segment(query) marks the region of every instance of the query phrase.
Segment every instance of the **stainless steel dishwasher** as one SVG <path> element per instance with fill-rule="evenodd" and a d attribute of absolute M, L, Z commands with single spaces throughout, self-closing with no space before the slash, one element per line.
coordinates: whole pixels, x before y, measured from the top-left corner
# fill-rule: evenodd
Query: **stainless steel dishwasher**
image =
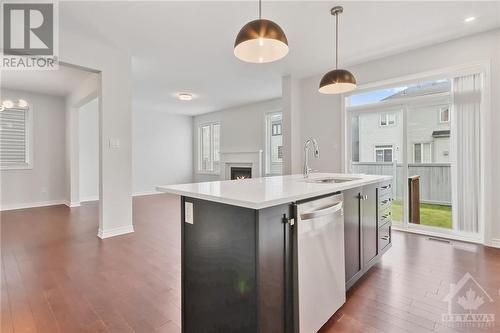
<path fill-rule="evenodd" d="M 296 245 L 296 278 L 297 290 L 295 294 L 296 300 L 295 308 L 297 312 L 299 333 L 313 333 L 318 331 L 339 308 L 344 304 L 346 299 L 345 284 L 344 236 L 343 209 L 343 194 L 337 194 L 297 204 Z"/>

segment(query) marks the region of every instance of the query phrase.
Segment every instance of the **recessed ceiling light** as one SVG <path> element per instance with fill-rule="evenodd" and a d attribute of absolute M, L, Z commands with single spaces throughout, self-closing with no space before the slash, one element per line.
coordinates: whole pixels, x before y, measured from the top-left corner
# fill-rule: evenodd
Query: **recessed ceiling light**
<path fill-rule="evenodd" d="M 191 101 L 193 99 L 193 95 L 189 93 L 178 93 L 177 96 L 178 99 L 182 101 Z"/>
<path fill-rule="evenodd" d="M 476 19 L 476 17 L 470 16 L 472 17 L 468 17 L 464 19 L 465 24 L 466 23 L 469 23 L 475 21 Z"/>
<path fill-rule="evenodd" d="M 2 106 L 5 108 L 12 108 L 14 107 L 14 103 L 10 100 L 5 100 L 2 102 Z"/>

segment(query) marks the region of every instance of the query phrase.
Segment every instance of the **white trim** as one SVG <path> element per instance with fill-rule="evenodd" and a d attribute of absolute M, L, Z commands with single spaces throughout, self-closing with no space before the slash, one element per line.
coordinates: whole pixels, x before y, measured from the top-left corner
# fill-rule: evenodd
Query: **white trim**
<path fill-rule="evenodd" d="M 500 248 L 500 238 L 491 238 L 487 243 L 486 241 L 486 245 L 492 247 Z"/>
<path fill-rule="evenodd" d="M 377 162 L 388 163 L 392 163 L 394 160 L 394 144 L 375 144 L 374 147 L 374 161 Z M 385 161 L 385 150 L 391 150 L 391 161 Z M 383 161 L 377 161 L 377 150 L 382 150 L 383 152 Z"/>
<path fill-rule="evenodd" d="M 91 196 L 82 198 L 81 196 L 80 198 L 80 203 L 83 202 L 99 201 L 99 195 L 95 195 L 97 196 Z"/>
<path fill-rule="evenodd" d="M 396 113 L 390 112 L 383 112 L 385 113 L 380 113 L 379 122 L 379 127 L 385 128 L 388 127 L 395 127 L 396 125 Z M 394 119 L 393 123 L 391 125 L 389 121 L 389 119 L 391 115 Z M 385 125 L 382 124 L 382 120 L 383 116 L 385 119 Z"/>
<path fill-rule="evenodd" d="M 213 174 L 219 174 L 221 169 L 220 163 L 221 159 L 221 151 L 220 151 L 222 139 L 222 126 L 220 121 L 215 121 L 211 122 L 207 122 L 198 124 L 198 138 L 197 143 L 198 141 L 197 160 L 198 161 L 197 172 L 199 174 L 206 174 L 204 173 Z M 202 163 L 203 165 L 202 158 L 203 150 L 202 137 L 201 133 L 203 127 L 207 127 L 208 126 L 210 130 L 209 147 L 210 152 L 209 153 L 212 169 L 213 170 L 206 170 L 202 169 Z M 218 125 L 219 127 L 219 168 L 215 169 L 214 165 L 216 161 L 215 162 L 214 155 L 214 127 Z"/>
<path fill-rule="evenodd" d="M 413 157 L 413 164 L 433 164 L 432 160 L 433 160 L 432 156 L 433 158 L 432 152 L 433 154 L 432 146 L 432 142 L 414 142 L 412 143 Z M 415 147 L 416 145 L 420 145 L 421 149 L 421 161 L 419 162 L 416 161 L 415 156 Z M 424 161 L 424 145 L 429 145 L 429 155 L 430 161 Z"/>
<path fill-rule="evenodd" d="M 460 241 L 473 243 L 482 244 L 482 240 L 479 238 L 472 238 L 464 236 L 453 234 L 446 234 L 442 232 L 435 232 L 427 230 L 423 230 L 410 228 L 406 228 L 400 225 L 393 224 L 392 229 L 394 230 L 411 233 L 427 236 L 436 237 L 440 238 Z"/>
<path fill-rule="evenodd" d="M 59 205 L 67 205 L 67 202 L 64 200 L 50 200 L 52 201 L 35 202 L 29 203 L 13 204 L 7 205 L 3 205 L 0 207 L 0 211 L 5 211 L 21 209 L 41 207 Z"/>
<path fill-rule="evenodd" d="M 27 108 L 11 108 L 14 109 L 21 110 L 25 111 L 26 118 L 25 125 L 25 141 L 26 139 L 25 148 L 25 156 L 26 162 L 21 164 L 4 166 L 0 166 L 0 170 L 29 170 L 34 168 L 34 125 L 33 108 L 32 104 L 28 104 Z"/>
<path fill-rule="evenodd" d="M 65 200 L 64 204 L 70 208 L 80 207 L 81 206 L 81 202 L 77 201 L 73 202 L 68 202 L 70 201 Z"/>
<path fill-rule="evenodd" d="M 447 106 L 441 106 L 439 109 L 439 123 L 442 124 L 450 123 L 451 106 L 449 105 Z M 441 116 L 444 110 L 448 112 L 448 120 L 444 121 L 443 121 Z"/>
<path fill-rule="evenodd" d="M 105 230 L 101 230 L 103 229 L 99 228 L 97 236 L 102 239 L 104 239 L 134 232 L 134 230 L 133 225 L 129 225 L 125 226 L 113 228 L 112 228 Z"/>

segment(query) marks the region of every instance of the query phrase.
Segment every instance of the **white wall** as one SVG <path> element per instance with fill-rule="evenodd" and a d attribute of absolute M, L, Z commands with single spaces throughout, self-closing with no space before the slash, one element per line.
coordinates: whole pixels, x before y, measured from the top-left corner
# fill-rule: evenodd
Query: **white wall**
<path fill-rule="evenodd" d="M 156 192 L 154 187 L 161 185 L 192 182 L 193 174 L 193 117 L 189 116 L 176 115 L 150 110 L 134 110 L 133 115 L 133 194 L 148 194 Z"/>
<path fill-rule="evenodd" d="M 79 117 L 79 132 L 79 181 L 80 201 L 91 201 L 99 199 L 99 116 L 98 99 L 95 99 L 84 105 L 78 109 Z"/>
<path fill-rule="evenodd" d="M 31 169 L 19 170 L 4 170 L 0 171 L 1 185 L 1 209 L 9 209 L 61 203 L 65 202 L 65 103 L 64 98 L 30 92 L 2 89 L 1 91 L 2 99 L 10 99 L 14 100 L 23 99 L 29 102 L 33 121 L 33 148 L 33 163 Z"/>
<path fill-rule="evenodd" d="M 209 122 L 220 122 L 221 126 L 221 133 L 220 152 L 255 152 L 259 150 L 265 150 L 265 117 L 266 113 L 278 111 L 282 110 L 282 99 L 274 99 L 272 100 L 232 108 L 193 117 L 193 141 L 194 142 L 193 157 L 195 171 L 194 178 L 195 181 L 204 181 L 219 180 L 221 175 L 213 175 L 199 174 L 197 162 L 198 146 L 198 129 L 199 125 Z"/>
<path fill-rule="evenodd" d="M 340 172 L 342 163 L 342 150 L 341 141 L 343 130 L 341 125 L 342 121 L 340 110 L 340 97 L 337 95 L 326 95 L 318 92 L 320 77 L 314 77 L 301 80 L 299 93 L 300 117 L 300 133 L 298 142 L 300 151 L 300 157 L 294 161 L 294 169 L 302 173 L 302 163 L 304 156 L 302 147 L 304 143 L 308 138 L 313 137 L 317 139 L 320 149 L 320 155 L 319 159 L 313 158 L 311 152 L 310 167 L 314 170 L 318 170 L 322 172 Z"/>
<path fill-rule="evenodd" d="M 70 29 L 61 26 L 59 30 L 60 60 L 66 63 L 72 64 L 99 71 L 100 87 L 99 92 L 100 116 L 100 180 L 99 225 L 98 236 L 104 238 L 126 233 L 133 232 L 132 213 L 132 199 L 131 110 L 131 87 L 132 83 L 131 72 L 131 56 L 125 51 L 114 48 L 95 39 Z M 109 139 L 119 140 L 121 146 L 117 149 L 109 147 Z M 61 2 L 60 6 L 71 6 L 71 2 Z"/>
<path fill-rule="evenodd" d="M 491 65 L 491 75 L 487 80 L 490 85 L 491 97 L 491 116 L 487 123 L 491 125 L 483 129 L 486 137 L 491 139 L 485 142 L 486 155 L 485 172 L 485 186 L 486 194 L 484 200 L 486 206 L 484 220 L 487 224 L 486 238 L 486 242 L 494 243 L 500 246 L 500 223 L 496 223 L 496 217 L 500 215 L 500 206 L 494 202 L 495 198 L 491 193 L 493 188 L 500 188 L 500 174 L 492 172 L 500 169 L 500 125 L 500 59 L 500 30 L 492 31 L 410 51 L 389 57 L 349 67 L 356 77 L 359 85 L 391 79 L 446 68 L 485 61 L 489 61 Z M 344 126 L 341 120 L 341 103 L 339 98 L 333 97 L 329 100 L 317 93 L 317 85 L 321 78 L 322 74 L 313 77 L 301 80 L 301 136 L 312 135 L 318 137 L 320 145 L 334 147 L 339 149 L 326 149 L 327 154 L 336 152 L 327 156 L 330 161 L 320 166 L 320 170 L 325 171 L 322 166 L 331 168 L 327 171 L 336 171 L 341 170 L 341 164 L 336 162 L 341 159 L 340 147 L 343 143 L 343 134 Z M 321 149 L 322 155 L 321 159 L 325 158 L 325 149 Z"/>

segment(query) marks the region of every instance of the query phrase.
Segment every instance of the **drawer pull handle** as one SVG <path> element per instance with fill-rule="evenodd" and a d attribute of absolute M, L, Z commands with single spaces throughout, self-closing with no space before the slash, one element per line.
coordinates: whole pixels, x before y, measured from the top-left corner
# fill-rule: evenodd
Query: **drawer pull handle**
<path fill-rule="evenodd" d="M 389 236 L 384 236 L 380 238 L 383 240 L 389 240 Z"/>
<path fill-rule="evenodd" d="M 389 189 L 391 188 L 391 184 L 388 185 L 380 187 L 384 190 Z"/>
<path fill-rule="evenodd" d="M 382 216 L 383 219 L 385 219 L 391 216 L 391 212 L 388 213 Z"/>

